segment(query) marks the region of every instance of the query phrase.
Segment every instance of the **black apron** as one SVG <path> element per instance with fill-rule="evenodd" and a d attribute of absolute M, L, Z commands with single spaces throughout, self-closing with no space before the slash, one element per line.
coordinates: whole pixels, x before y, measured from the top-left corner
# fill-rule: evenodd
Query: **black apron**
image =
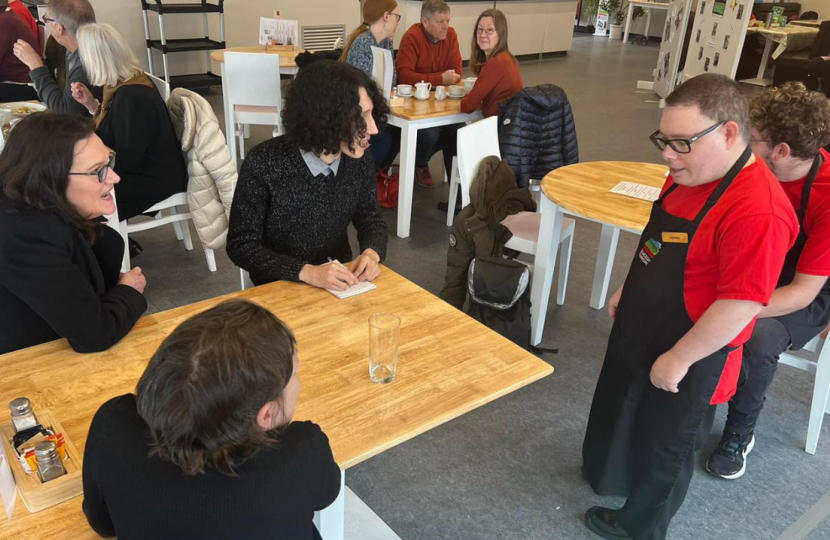
<path fill-rule="evenodd" d="M 681 478 L 681 470 L 692 457 L 699 431 L 714 410 L 710 405 L 731 348 L 726 347 L 692 365 L 675 393 L 659 390 L 650 383 L 649 373 L 656 359 L 675 345 L 694 325 L 685 308 L 684 281 L 688 249 L 701 222 L 718 201 L 752 155 L 749 146 L 710 196 L 693 221 L 671 215 L 661 207 L 662 201 L 677 188 L 676 183 L 653 205 L 649 221 L 642 235 L 625 283 L 593 401 L 583 447 L 584 474 L 597 494 L 629 497 L 626 505 L 617 515 L 620 525 L 635 539 L 664 538 L 668 523 L 682 503 L 690 478 Z"/>
<path fill-rule="evenodd" d="M 828 279 L 815 299 L 805 308 L 783 316 L 775 318 L 785 326 L 790 335 L 792 350 L 799 350 L 807 343 L 827 327 L 830 322 L 830 279 Z M 804 221 L 813 184 L 823 161 L 820 153 L 814 161 L 803 188 L 800 207 L 797 212 L 800 230 L 794 246 L 789 250 L 786 256 L 783 269 L 777 285 L 778 288 L 791 284 L 795 276 L 798 263 L 807 241 L 807 235 L 804 228 Z"/>

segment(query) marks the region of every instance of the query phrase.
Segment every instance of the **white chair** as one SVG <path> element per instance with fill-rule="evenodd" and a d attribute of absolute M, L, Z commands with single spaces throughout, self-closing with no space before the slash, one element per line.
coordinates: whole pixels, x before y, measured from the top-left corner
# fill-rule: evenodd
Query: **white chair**
<path fill-rule="evenodd" d="M 253 124 L 274 126 L 273 134 L 274 138 L 282 132 L 280 112 L 282 108 L 280 77 L 280 55 L 232 52 L 226 52 L 224 65 L 227 90 L 228 94 L 225 98 L 228 104 L 228 109 L 233 116 L 233 123 L 236 127 L 234 134 L 226 134 L 228 145 L 237 166 L 244 157 L 245 126 Z M 234 136 L 239 139 L 239 159 L 236 159 Z"/>
<path fill-rule="evenodd" d="M 805 358 L 801 351 L 781 353 L 779 363 L 789 365 L 815 374 L 815 377 L 805 450 L 808 454 L 815 454 L 825 413 L 830 415 L 830 408 L 828 408 L 828 398 L 830 394 L 830 348 L 827 344 L 829 328 L 808 343 L 802 350 L 815 354 L 815 360 Z"/>
<path fill-rule="evenodd" d="M 473 179 L 482 160 L 490 155 L 500 157 L 497 128 L 498 118 L 494 116 L 474 123 L 458 130 L 457 141 L 457 159 L 454 159 L 448 213 L 448 225 L 451 225 L 458 189 L 461 188 L 462 206 L 470 204 L 470 191 Z M 507 248 L 531 255 L 535 258 L 541 220 L 541 214 L 537 212 L 520 212 L 505 219 L 501 222 L 513 233 L 513 237 L 504 245 Z M 565 299 L 570 257 L 572 251 L 575 222 L 572 218 L 563 219 L 560 237 L 560 271 L 557 292 L 557 304 L 562 305 Z M 543 307 L 547 307 L 547 297 L 541 305 L 534 304 L 531 309 L 531 317 L 535 320 Z"/>
<path fill-rule="evenodd" d="M 162 79 L 155 76 L 149 72 L 145 72 L 145 73 L 157 89 L 163 100 L 167 103 L 171 93 L 171 88 L 169 83 Z"/>
<path fill-rule="evenodd" d="M 241 290 L 252 288 L 256 285 L 251 280 L 249 272 L 241 268 L 240 269 L 240 280 Z"/>

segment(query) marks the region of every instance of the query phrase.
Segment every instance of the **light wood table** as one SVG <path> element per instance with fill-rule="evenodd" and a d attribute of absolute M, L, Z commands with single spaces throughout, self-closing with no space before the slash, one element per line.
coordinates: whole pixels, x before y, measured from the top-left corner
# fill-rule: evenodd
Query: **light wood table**
<path fill-rule="evenodd" d="M 257 45 L 231 48 L 213 51 L 210 55 L 210 59 L 219 63 L 221 72 L 223 97 L 223 107 L 225 119 L 225 133 L 233 162 L 237 164 L 237 145 L 233 139 L 235 131 L 232 112 L 229 105 L 224 59 L 224 52 L 235 52 L 280 55 L 280 74 L 295 76 L 299 69 L 294 59 L 303 51 L 295 50 L 293 46 L 271 46 Z M 247 124 L 245 138 L 248 137 Z M 280 84 L 280 81 L 275 81 L 275 84 Z"/>
<path fill-rule="evenodd" d="M 622 180 L 661 188 L 665 182 L 667 166 L 633 162 L 588 162 L 562 167 L 546 175 L 542 181 L 541 188 L 544 195 L 541 199 L 541 224 L 531 291 L 532 306 L 538 306 L 539 316 L 532 316 L 532 342 L 536 345 L 541 339 L 547 308 L 541 300 L 549 297 L 552 273 L 545 270 L 554 266 L 559 246 L 559 234 L 564 213 L 601 223 L 602 230 L 594 276 L 590 305 L 593 309 L 601 309 L 605 303 L 620 230 L 631 232 L 639 235 L 647 224 L 652 204 L 649 202 L 609 192 Z"/>
<path fill-rule="evenodd" d="M 824 19 L 820 20 L 800 20 L 790 21 L 786 24 L 791 25 L 809 27 L 816 28 L 820 28 L 822 22 L 829 19 Z"/>
<path fill-rule="evenodd" d="M 478 120 L 482 118 L 480 110 L 469 114 L 461 112 L 460 99 L 447 98 L 440 101 L 436 100 L 432 91 L 429 100 L 418 100 L 413 97 L 405 98 L 403 107 L 392 107 L 387 123 L 401 128 L 400 165 L 399 198 L 397 212 L 397 235 L 403 239 L 410 235 L 410 227 L 415 178 L 415 158 L 417 134 L 418 130 Z M 447 171 L 447 176 L 451 176 L 451 171 Z"/>
<path fill-rule="evenodd" d="M 770 59 L 776 59 L 785 51 L 798 51 L 811 47 L 818 35 L 819 29 L 815 27 L 803 26 L 787 26 L 780 28 L 765 28 L 751 27 L 747 29 L 747 37 L 751 35 L 759 35 L 766 39 L 758 71 L 755 78 L 741 80 L 741 82 L 758 86 L 769 86 L 773 84 L 773 78 L 766 77 L 766 73 Z M 778 44 L 776 51 L 772 51 L 773 44 Z"/>
<path fill-rule="evenodd" d="M 144 317 L 127 337 L 107 352 L 86 355 L 74 353 L 64 339 L 0 356 L 0 393 L 5 403 L 18 396 L 31 398 L 35 411 L 51 409 L 79 450 L 83 451 L 90 422 L 99 406 L 114 396 L 132 392 L 151 355 L 176 326 L 189 317 L 229 298 L 245 298 L 267 307 L 293 328 L 297 338 L 301 365 L 302 388 L 295 418 L 317 421 L 329 438 L 337 464 L 344 470 L 405 441 L 552 373 L 552 367 L 389 269 L 384 267 L 375 291 L 340 301 L 326 291 L 297 283 L 277 282 Z M 36 514 L 29 514 L 19 499 L 11 522 L 0 516 L 0 539 L 9 540 L 54 538 L 79 540 L 99 538 L 88 526 L 81 509 L 82 497 L 78 497 Z M 370 382 L 368 371 L 368 316 L 381 312 L 392 312 L 402 317 L 397 378 L 386 386 Z M 343 489 L 339 500 L 319 515 L 321 532 L 327 540 L 343 538 Z M 10 421 L 8 405 L 0 406 L 0 424 Z"/>
<path fill-rule="evenodd" d="M 623 41 L 624 43 L 628 43 L 630 26 L 633 19 L 633 13 L 635 6 L 646 10 L 647 18 L 645 33 L 646 39 L 648 39 L 651 21 L 652 9 L 668 11 L 669 6 L 669 2 L 653 2 L 646 0 L 631 0 L 628 4 L 628 6 Z"/>

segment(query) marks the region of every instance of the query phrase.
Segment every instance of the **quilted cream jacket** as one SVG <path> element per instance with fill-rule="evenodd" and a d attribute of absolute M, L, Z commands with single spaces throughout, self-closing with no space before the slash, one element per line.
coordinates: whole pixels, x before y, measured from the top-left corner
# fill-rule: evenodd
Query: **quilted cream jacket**
<path fill-rule="evenodd" d="M 237 179 L 237 172 L 218 121 L 209 103 L 197 93 L 178 87 L 172 92 L 167 104 L 174 127 L 186 159 L 189 180 L 188 185 L 188 202 L 194 225 L 205 248 L 218 249 L 225 246 L 228 228 L 228 220 Z"/>

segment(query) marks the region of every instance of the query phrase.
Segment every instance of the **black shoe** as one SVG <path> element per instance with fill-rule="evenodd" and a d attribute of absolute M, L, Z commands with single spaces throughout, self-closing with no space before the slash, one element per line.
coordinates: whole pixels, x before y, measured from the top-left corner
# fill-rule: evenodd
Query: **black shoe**
<path fill-rule="evenodd" d="M 128 238 L 128 247 L 131 260 L 136 257 L 142 253 L 143 249 L 139 243 L 132 238 Z"/>
<path fill-rule="evenodd" d="M 617 511 L 597 506 L 594 506 L 587 511 L 585 515 L 585 522 L 587 527 L 593 532 L 603 538 L 610 540 L 632 540 L 630 536 L 619 524 L 616 519 Z"/>
<path fill-rule="evenodd" d="M 448 207 L 448 202 L 438 202 L 437 205 L 438 208 L 441 212 L 446 214 L 448 211 L 449 205 Z M 460 202 L 455 205 L 456 206 L 454 210 L 454 215 L 458 215 L 460 213 L 461 209 Z"/>
<path fill-rule="evenodd" d="M 729 480 L 740 478 L 746 472 L 746 457 L 754 447 L 755 441 L 753 432 L 743 435 L 725 430 L 719 444 L 706 463 L 706 470 L 712 475 Z"/>

